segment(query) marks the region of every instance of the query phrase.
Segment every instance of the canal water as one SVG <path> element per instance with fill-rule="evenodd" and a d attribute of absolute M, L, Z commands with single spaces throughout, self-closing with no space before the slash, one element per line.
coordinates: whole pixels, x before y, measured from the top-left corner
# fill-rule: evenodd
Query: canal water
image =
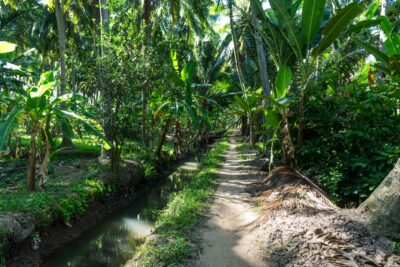
<path fill-rule="evenodd" d="M 190 174 L 197 168 L 197 162 L 194 160 L 183 164 L 173 173 L 164 179 L 161 185 L 150 189 L 140 197 L 135 200 L 128 206 L 112 214 L 105 220 L 99 223 L 76 239 L 58 249 L 54 254 L 44 260 L 41 266 L 46 267 L 116 267 L 121 266 L 133 257 L 136 248 L 140 239 L 150 234 L 155 227 L 154 223 L 157 213 L 165 207 L 171 194 L 181 189 L 190 178 Z"/>

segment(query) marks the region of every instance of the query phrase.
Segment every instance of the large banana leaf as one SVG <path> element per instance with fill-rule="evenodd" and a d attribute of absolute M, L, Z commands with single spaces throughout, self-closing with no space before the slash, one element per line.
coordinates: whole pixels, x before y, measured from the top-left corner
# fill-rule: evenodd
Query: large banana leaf
<path fill-rule="evenodd" d="M 321 26 L 324 16 L 324 12 L 326 4 L 326 0 L 304 0 L 302 12 L 301 26 L 302 26 L 301 30 L 302 34 L 307 46 L 309 47 L 315 38 Z"/>
<path fill-rule="evenodd" d="M 387 54 L 390 56 L 397 54 L 400 54 L 400 46 L 399 37 L 398 33 L 394 32 L 394 25 L 390 22 L 389 18 L 382 16 L 380 16 L 381 21 L 380 26 L 385 36 L 384 44 L 386 49 Z"/>
<path fill-rule="evenodd" d="M 285 97 L 288 91 L 289 87 L 292 82 L 292 73 L 290 68 L 286 66 L 281 66 L 279 69 L 276 79 L 275 84 L 276 98 L 280 99 L 281 98 Z"/>
<path fill-rule="evenodd" d="M 353 2 L 342 9 L 334 16 L 329 20 L 322 33 L 324 37 L 318 46 L 313 50 L 312 54 L 315 58 L 317 56 L 327 49 L 337 38 L 349 25 L 355 17 L 356 18 L 363 10 L 365 5 L 362 1 L 361 3 Z"/>
<path fill-rule="evenodd" d="M 288 1 L 276 0 L 271 0 L 269 1 L 274 12 L 279 19 L 285 31 L 282 31 L 282 34 L 285 38 L 288 44 L 290 45 L 296 56 L 299 60 L 303 58 L 303 53 L 302 52 L 304 45 L 304 41 L 298 27 L 295 22 L 294 18 L 290 14 L 285 3 Z"/>
<path fill-rule="evenodd" d="M 23 111 L 25 109 L 21 108 L 23 107 L 15 106 L 10 113 L 8 113 L 4 120 L 0 120 L 0 151 L 4 149 L 4 146 L 11 131 L 11 130 L 16 128 L 17 126 L 17 120 L 19 116 Z"/>

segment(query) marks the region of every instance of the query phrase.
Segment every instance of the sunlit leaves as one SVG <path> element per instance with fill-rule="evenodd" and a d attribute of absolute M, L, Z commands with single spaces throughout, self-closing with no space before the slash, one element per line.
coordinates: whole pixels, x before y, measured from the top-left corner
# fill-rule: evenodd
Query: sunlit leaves
<path fill-rule="evenodd" d="M 17 45 L 15 44 L 4 41 L 0 41 L 0 54 L 10 53 L 11 52 L 15 51 Z"/>
<path fill-rule="evenodd" d="M 276 96 L 278 99 L 281 98 L 285 97 L 288 91 L 289 87 L 292 82 L 292 73 L 289 67 L 285 66 L 281 66 L 279 70 L 276 78 L 275 85 Z"/>

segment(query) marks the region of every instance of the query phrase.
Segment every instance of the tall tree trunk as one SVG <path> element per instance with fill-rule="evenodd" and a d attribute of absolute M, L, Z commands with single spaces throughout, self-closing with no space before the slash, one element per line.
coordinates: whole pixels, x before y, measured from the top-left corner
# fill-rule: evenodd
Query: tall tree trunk
<path fill-rule="evenodd" d="M 236 71 L 239 78 L 239 81 L 240 85 L 243 95 L 243 96 L 247 101 L 247 96 L 246 92 L 245 81 L 242 70 L 241 65 L 239 53 L 239 48 L 238 41 L 235 29 L 234 21 L 233 16 L 233 0 L 229 0 L 228 2 L 229 12 L 230 26 L 232 38 L 234 54 L 235 64 Z M 252 122 L 251 119 L 251 114 L 247 114 L 247 117 L 249 121 L 248 125 L 249 125 L 251 129 Z"/>
<path fill-rule="evenodd" d="M 369 198 L 362 203 L 358 209 L 361 213 L 367 213 L 371 221 L 372 225 L 379 233 L 394 239 L 400 239 L 400 158 L 392 170 L 378 187 L 374 191 Z"/>
<path fill-rule="evenodd" d="M 245 83 L 243 73 L 241 68 L 241 64 L 239 54 L 239 47 L 235 29 L 233 15 L 233 0 L 229 0 L 228 4 L 229 8 L 229 12 L 230 26 L 234 51 L 235 65 L 237 74 L 238 74 L 240 86 L 243 92 L 244 95 L 245 93 Z"/>
<path fill-rule="evenodd" d="M 66 94 L 66 63 L 65 59 L 66 45 L 66 34 L 65 21 L 63 9 L 63 0 L 54 0 L 55 12 L 57 24 L 58 42 L 59 53 L 60 73 L 60 78 L 61 82 L 60 87 L 60 91 L 61 95 Z M 63 135 L 61 147 L 68 147 L 73 146 L 72 140 L 66 135 L 64 133 Z"/>
<path fill-rule="evenodd" d="M 152 4 L 152 0 L 144 0 L 143 5 L 143 19 L 145 23 L 145 26 L 146 36 L 148 40 L 149 41 L 150 41 L 151 35 L 151 20 Z"/>
<path fill-rule="evenodd" d="M 259 21 L 257 18 L 256 7 L 254 6 L 254 2 L 251 2 L 252 17 L 254 28 L 255 26 L 254 32 L 258 61 L 260 76 L 264 96 L 270 96 L 271 92 L 271 87 L 269 79 L 268 70 L 268 64 L 264 47 L 263 42 L 258 30 L 259 25 Z M 268 106 L 268 102 L 266 100 L 264 103 L 265 108 L 269 107 Z"/>
<path fill-rule="evenodd" d="M 102 25 L 103 31 L 108 32 L 109 28 L 109 14 L 107 4 L 107 0 L 101 0 L 101 8 L 100 10 L 101 14 L 101 18 L 102 22 L 101 23 Z"/>
<path fill-rule="evenodd" d="M 261 36 L 258 30 L 259 25 L 259 21 L 257 18 L 257 10 L 253 2 L 251 0 L 251 7 L 252 19 L 254 27 L 254 33 L 256 44 L 256 46 L 258 61 L 260 78 L 264 96 L 267 97 L 271 95 L 271 87 L 268 72 L 268 63 L 263 43 Z M 268 109 L 268 101 L 264 100 L 263 102 L 265 111 Z M 271 135 L 264 135 L 264 143 L 268 140 Z M 264 124 L 267 123 L 265 115 L 263 118 Z"/>
<path fill-rule="evenodd" d="M 142 113 L 143 111 L 142 131 L 144 147 L 146 148 L 146 151 L 148 151 L 150 147 L 149 134 L 147 119 L 148 119 L 148 105 L 150 93 L 149 89 L 147 85 L 146 84 L 143 88 L 142 99 Z M 145 23 L 146 41 L 145 46 L 142 48 L 145 50 L 147 49 L 146 45 L 147 46 L 151 44 L 151 37 L 152 33 L 151 22 L 152 4 L 152 0 L 144 0 L 143 5 L 143 19 Z"/>

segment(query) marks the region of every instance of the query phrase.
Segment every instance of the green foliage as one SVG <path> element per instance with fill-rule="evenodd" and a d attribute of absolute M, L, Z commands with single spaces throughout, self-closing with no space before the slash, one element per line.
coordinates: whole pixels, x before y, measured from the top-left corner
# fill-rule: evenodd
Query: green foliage
<path fill-rule="evenodd" d="M 326 186 L 328 191 L 339 203 L 352 202 L 358 203 L 368 197 L 384 178 L 400 156 L 400 117 L 396 114 L 397 104 L 397 94 L 392 89 L 392 84 L 370 87 L 366 85 L 348 86 L 342 89 L 351 93 L 351 97 L 342 96 L 343 92 L 338 92 L 331 96 L 329 90 L 315 89 L 307 107 L 309 111 L 306 117 L 307 128 L 305 132 L 306 140 L 304 146 L 298 153 L 298 158 L 303 168 L 318 176 L 321 182 Z"/>
<path fill-rule="evenodd" d="M 310 46 L 317 34 L 321 26 L 324 16 L 325 7 L 327 0 L 304 0 L 302 14 L 309 14 L 306 16 L 302 16 L 301 26 L 302 25 L 301 30 L 305 41 L 307 46 Z"/>
<path fill-rule="evenodd" d="M 393 253 L 397 255 L 400 255 L 400 242 L 393 241 L 392 243 Z"/>
<path fill-rule="evenodd" d="M 137 256 L 141 266 L 175 266 L 184 263 L 193 252 L 193 231 L 200 221 L 202 217 L 201 213 L 207 205 L 207 202 L 213 194 L 215 186 L 215 171 L 223 159 L 222 156 L 228 145 L 226 140 L 220 140 L 215 145 L 200 162 L 197 170 L 192 174 L 190 183 L 181 191 L 174 194 L 171 198 L 166 208 L 159 216 L 156 223 L 157 226 L 155 230 L 156 237 L 147 242 L 141 247 Z"/>
<path fill-rule="evenodd" d="M 83 178 L 76 181 L 71 182 L 67 184 L 54 182 L 49 183 L 46 191 L 33 193 L 27 191 L 22 189 L 17 192 L 11 193 L 4 193 L 0 194 L 0 212 L 24 212 L 33 214 L 35 218 L 35 222 L 37 227 L 47 226 L 60 219 L 67 223 L 77 215 L 82 214 L 90 203 L 96 198 L 102 196 L 108 189 L 102 180 L 86 179 Z"/>
<path fill-rule="evenodd" d="M 286 97 L 289 87 L 292 82 L 292 73 L 289 67 L 285 66 L 281 66 L 278 71 L 275 83 L 276 98 L 279 99 L 285 97 Z"/>

